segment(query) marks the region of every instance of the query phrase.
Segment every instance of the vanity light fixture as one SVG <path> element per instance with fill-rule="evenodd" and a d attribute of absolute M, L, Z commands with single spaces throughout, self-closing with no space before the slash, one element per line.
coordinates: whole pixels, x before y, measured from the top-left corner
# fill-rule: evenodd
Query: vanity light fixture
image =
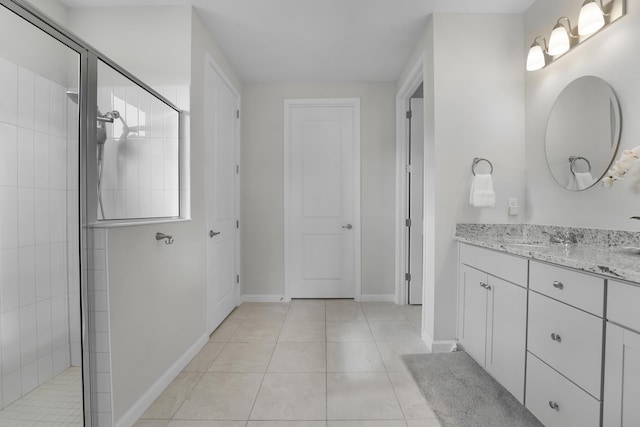
<path fill-rule="evenodd" d="M 534 41 L 529 50 L 527 61 L 527 71 L 533 71 L 541 69 L 545 67 L 546 63 L 546 39 L 541 36 L 537 36 Z M 543 44 L 541 44 L 537 41 L 541 39 Z"/>
<path fill-rule="evenodd" d="M 574 35 L 572 31 L 571 22 L 569 18 L 564 16 L 557 20 L 557 22 L 553 29 L 549 39 L 548 54 L 552 56 L 558 56 L 563 54 L 570 50 L 571 46 L 571 39 L 578 39 L 578 36 Z M 567 23 L 566 27 L 562 22 L 563 20 Z"/>
<path fill-rule="evenodd" d="M 533 71 L 541 69 L 552 63 L 560 57 L 611 24 L 626 15 L 626 0 L 610 0 L 605 4 L 600 0 L 585 0 L 580 10 L 577 28 L 572 28 L 570 19 L 565 16 L 560 17 L 556 22 L 549 38 L 549 44 L 547 49 L 545 37 L 540 36 L 536 37 L 528 52 L 526 67 L 527 71 Z M 542 43 L 538 42 L 542 38 Z"/>

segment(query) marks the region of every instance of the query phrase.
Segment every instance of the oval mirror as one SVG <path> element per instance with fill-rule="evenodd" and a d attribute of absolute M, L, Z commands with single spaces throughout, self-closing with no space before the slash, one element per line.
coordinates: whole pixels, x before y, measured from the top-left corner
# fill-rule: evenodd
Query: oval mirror
<path fill-rule="evenodd" d="M 560 186 L 571 191 L 582 191 L 599 182 L 609 168 L 616 154 L 619 144 L 621 128 L 620 108 L 615 94 L 610 86 L 601 79 L 593 76 L 585 76 L 572 81 L 561 93 L 555 102 L 548 119 L 545 144 L 547 162 L 551 173 Z"/>

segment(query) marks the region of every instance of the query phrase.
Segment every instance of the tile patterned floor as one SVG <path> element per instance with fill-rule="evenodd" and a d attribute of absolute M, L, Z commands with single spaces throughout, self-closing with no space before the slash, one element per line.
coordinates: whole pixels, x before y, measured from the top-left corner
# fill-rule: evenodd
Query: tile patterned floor
<path fill-rule="evenodd" d="M 83 425 L 82 380 L 81 367 L 70 367 L 58 375 L 0 411 L 0 427 L 70 427 Z"/>
<path fill-rule="evenodd" d="M 402 362 L 399 355 L 428 352 L 419 335 L 421 308 L 384 303 L 357 303 L 351 300 L 295 300 L 290 303 L 245 303 L 235 309 L 211 336 L 209 342 L 136 423 L 137 427 L 418 427 L 440 427 L 439 423 Z"/>

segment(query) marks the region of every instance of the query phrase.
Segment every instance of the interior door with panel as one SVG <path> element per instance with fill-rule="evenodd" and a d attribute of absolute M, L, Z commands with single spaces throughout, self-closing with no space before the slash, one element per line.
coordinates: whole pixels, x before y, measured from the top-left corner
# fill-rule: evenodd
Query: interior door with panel
<path fill-rule="evenodd" d="M 359 277 L 359 258 L 358 254 L 359 236 L 359 132 L 359 105 L 343 105 L 311 100 L 309 104 L 287 103 L 286 145 L 287 169 L 285 214 L 286 220 L 286 254 L 287 287 L 292 298 L 355 298 Z"/>
<path fill-rule="evenodd" d="M 486 358 L 487 303 L 488 295 L 486 287 L 488 279 L 487 274 L 465 265 L 461 265 L 460 270 L 461 277 L 460 288 L 461 313 L 459 339 L 464 348 L 481 366 L 485 366 Z"/>
<path fill-rule="evenodd" d="M 219 73 L 209 58 L 206 62 L 205 109 L 205 171 L 206 227 L 206 269 L 207 291 L 207 329 L 210 334 L 238 304 L 236 255 L 238 240 L 238 230 L 236 202 L 237 193 L 237 165 L 236 152 L 238 109 L 239 103 L 237 93 Z"/>

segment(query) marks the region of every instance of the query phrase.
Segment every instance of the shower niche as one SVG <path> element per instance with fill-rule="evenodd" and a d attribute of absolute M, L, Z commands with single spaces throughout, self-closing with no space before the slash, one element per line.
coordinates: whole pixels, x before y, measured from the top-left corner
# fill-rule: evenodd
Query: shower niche
<path fill-rule="evenodd" d="M 153 93 L 148 91 L 104 62 L 98 60 L 97 79 L 97 103 L 95 127 L 95 162 L 88 161 L 89 173 L 95 177 L 95 190 L 96 222 L 107 221 L 126 221 L 165 218 L 176 218 L 180 216 L 180 205 L 179 112 Z"/>

